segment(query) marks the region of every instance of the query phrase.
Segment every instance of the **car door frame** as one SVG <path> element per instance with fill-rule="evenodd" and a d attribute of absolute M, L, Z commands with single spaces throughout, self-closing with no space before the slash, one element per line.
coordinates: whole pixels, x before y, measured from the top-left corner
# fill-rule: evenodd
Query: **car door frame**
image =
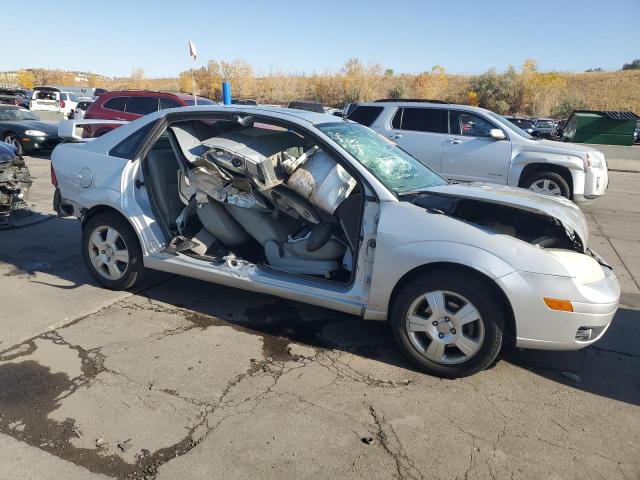
<path fill-rule="evenodd" d="M 483 182 L 504 184 L 508 184 L 509 173 L 511 164 L 512 144 L 510 132 L 486 116 L 474 111 L 467 110 L 459 108 L 448 107 L 448 117 L 449 133 L 445 135 L 443 142 L 442 167 L 441 175 L 448 179 L 466 182 L 478 181 Z M 475 175 L 463 174 L 451 170 L 447 171 L 449 164 L 447 156 L 451 154 L 450 151 L 457 146 L 474 141 L 486 141 L 487 145 L 492 145 L 498 142 L 505 142 L 508 146 L 508 151 L 500 161 L 495 162 L 502 167 L 502 172 L 492 171 L 486 171 L 486 174 Z M 454 112 L 463 114 L 472 115 L 479 117 L 484 121 L 490 124 L 493 128 L 501 130 L 504 134 L 505 138 L 500 140 L 489 137 L 457 134 L 452 134 L 452 116 Z"/>
<path fill-rule="evenodd" d="M 139 215 L 141 221 L 136 227 L 153 233 L 155 237 L 148 243 L 161 246 L 153 251 L 142 253 L 145 266 L 170 273 L 175 273 L 240 288 L 251 289 L 313 304 L 357 315 L 363 315 L 366 309 L 371 288 L 378 218 L 381 200 L 372 179 L 368 179 L 333 145 L 316 133 L 300 124 L 280 118 L 253 112 L 241 113 L 255 117 L 255 121 L 278 125 L 298 131 L 317 144 L 358 181 L 363 189 L 362 217 L 360 224 L 359 242 L 353 255 L 354 261 L 352 282 L 345 284 L 294 273 L 280 271 L 267 266 L 253 264 L 237 259 L 234 266 L 228 263 L 217 265 L 182 254 L 163 252 L 161 248 L 171 240 L 171 233 L 157 213 L 158 209 L 151 189 L 145 189 L 144 195 L 134 189 L 133 184 L 144 184 L 145 170 L 144 159 L 161 134 L 174 122 L 207 119 L 219 119 L 237 121 L 238 112 L 218 112 L 169 112 L 160 118 L 148 134 L 131 160 L 131 165 L 123 173 L 127 178 L 123 180 L 123 195 L 131 196 L 130 201 L 137 204 L 145 210 L 145 202 L 140 206 L 140 198 L 148 198 L 148 208 Z M 158 239 L 158 232 L 164 237 Z"/>

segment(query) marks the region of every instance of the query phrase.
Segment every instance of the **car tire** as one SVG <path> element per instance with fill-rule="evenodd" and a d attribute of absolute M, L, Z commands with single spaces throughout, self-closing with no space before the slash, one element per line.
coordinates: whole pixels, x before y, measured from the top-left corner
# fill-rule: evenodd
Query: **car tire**
<path fill-rule="evenodd" d="M 137 236 L 128 222 L 117 214 L 113 213 L 105 213 L 96 215 L 88 220 L 84 226 L 82 237 L 82 253 L 85 264 L 92 275 L 102 286 L 114 290 L 124 290 L 132 288 L 140 282 L 144 273 L 144 268 L 141 248 Z"/>
<path fill-rule="evenodd" d="M 489 367 L 495 362 L 502 347 L 505 329 L 505 313 L 501 301 L 485 281 L 476 276 L 443 270 L 438 270 L 418 276 L 404 286 L 397 295 L 391 309 L 390 322 L 395 341 L 408 360 L 421 370 L 433 375 L 446 378 L 458 378 L 472 375 Z M 438 292 L 442 293 L 441 299 Z"/>
<path fill-rule="evenodd" d="M 5 134 L 3 141 L 12 145 L 16 148 L 16 155 L 20 156 L 24 155 L 24 147 L 23 147 L 21 142 L 20 142 L 15 134 L 11 132 L 9 132 Z"/>
<path fill-rule="evenodd" d="M 523 183 L 523 187 L 538 193 L 555 196 L 561 196 L 570 199 L 571 197 L 571 190 L 566 180 L 558 173 L 547 171 L 540 171 L 528 176 Z"/>

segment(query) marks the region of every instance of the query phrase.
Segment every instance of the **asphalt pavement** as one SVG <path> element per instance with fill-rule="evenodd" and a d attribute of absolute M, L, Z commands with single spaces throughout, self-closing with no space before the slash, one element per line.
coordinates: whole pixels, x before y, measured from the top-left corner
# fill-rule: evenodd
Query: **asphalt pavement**
<path fill-rule="evenodd" d="M 623 288 L 622 305 L 609 331 L 597 345 L 575 352 L 510 351 L 495 366 L 470 378 L 446 381 L 415 371 L 401 358 L 384 323 L 363 321 L 340 313 L 185 278 L 151 274 L 138 292 L 111 292 L 98 287 L 81 264 L 79 222 L 52 216 L 48 157 L 26 158 L 36 182 L 30 198 L 39 221 L 21 229 L 0 231 L 0 464 L 0 478 L 60 478 L 241 479 L 326 478 L 469 479 L 473 478 L 640 479 L 640 217 L 640 173 L 612 172 L 608 195 L 585 208 L 592 234 L 590 245 L 614 267 Z"/>

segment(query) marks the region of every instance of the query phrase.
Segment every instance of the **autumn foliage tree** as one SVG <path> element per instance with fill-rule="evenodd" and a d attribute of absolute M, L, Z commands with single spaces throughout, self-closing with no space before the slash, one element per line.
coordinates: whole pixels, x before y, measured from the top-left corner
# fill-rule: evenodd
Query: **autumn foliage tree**
<path fill-rule="evenodd" d="M 18 85 L 22 88 L 28 89 L 32 89 L 35 85 L 35 78 L 33 72 L 25 70 L 18 70 L 17 77 Z"/>

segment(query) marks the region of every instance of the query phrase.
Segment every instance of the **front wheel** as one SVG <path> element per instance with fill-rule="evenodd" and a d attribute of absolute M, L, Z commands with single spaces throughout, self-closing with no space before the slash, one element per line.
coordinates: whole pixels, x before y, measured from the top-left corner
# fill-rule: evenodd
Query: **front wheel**
<path fill-rule="evenodd" d="M 407 358 L 420 369 L 437 376 L 448 378 L 457 378 L 472 375 L 490 366 L 502 348 L 505 320 L 503 307 L 498 298 L 482 279 L 469 275 L 460 275 L 453 272 L 438 271 L 419 276 L 400 290 L 392 307 L 391 324 L 396 342 Z"/>
<path fill-rule="evenodd" d="M 571 198 L 571 193 L 570 188 L 566 180 L 560 175 L 554 172 L 546 172 L 542 171 L 534 174 L 526 178 L 523 186 L 534 192 L 552 196 L 562 196 L 566 198 Z"/>
<path fill-rule="evenodd" d="M 141 280 L 144 270 L 141 249 L 136 235 L 129 223 L 115 213 L 104 213 L 89 219 L 84 227 L 82 238 L 82 252 L 85 263 L 91 274 L 101 285 L 114 290 L 122 290 L 132 288 Z"/>
<path fill-rule="evenodd" d="M 24 149 L 20 141 L 15 134 L 11 133 L 7 133 L 4 138 L 4 142 L 13 145 L 16 149 L 16 155 L 21 156 L 24 154 Z"/>

